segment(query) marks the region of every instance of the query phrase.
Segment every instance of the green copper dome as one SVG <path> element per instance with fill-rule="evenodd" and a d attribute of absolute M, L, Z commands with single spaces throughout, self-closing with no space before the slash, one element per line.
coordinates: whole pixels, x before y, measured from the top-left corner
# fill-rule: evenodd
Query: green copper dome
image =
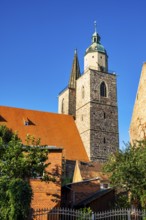
<path fill-rule="evenodd" d="M 92 43 L 86 50 L 86 54 L 90 52 L 97 52 L 106 53 L 106 51 L 104 47 L 100 42 L 100 38 L 99 34 L 95 31 L 92 36 Z"/>

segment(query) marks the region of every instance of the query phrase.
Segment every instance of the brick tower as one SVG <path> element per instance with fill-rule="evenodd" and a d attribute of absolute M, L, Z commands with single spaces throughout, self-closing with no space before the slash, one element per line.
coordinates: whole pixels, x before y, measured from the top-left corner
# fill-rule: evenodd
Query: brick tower
<path fill-rule="evenodd" d="M 106 51 L 103 46 L 100 42 L 100 37 L 96 30 L 96 22 L 95 24 L 95 31 L 92 36 L 92 43 L 86 50 L 84 58 L 84 72 L 81 76 L 80 74 L 78 61 L 76 52 L 74 59 L 73 66 L 69 83 L 68 88 L 62 92 L 59 96 L 59 113 L 71 114 L 75 117 L 75 121 L 79 131 L 81 137 L 90 160 L 103 162 L 106 161 L 108 156 L 117 149 L 119 145 L 118 128 L 118 121 L 117 98 L 117 92 L 116 75 L 108 72 L 108 56 Z M 74 95 L 70 96 L 71 91 Z"/>

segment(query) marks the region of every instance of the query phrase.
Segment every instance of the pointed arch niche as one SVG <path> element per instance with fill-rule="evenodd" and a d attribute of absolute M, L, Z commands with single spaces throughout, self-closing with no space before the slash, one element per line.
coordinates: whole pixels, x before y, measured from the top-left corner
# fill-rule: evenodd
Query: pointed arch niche
<path fill-rule="evenodd" d="M 100 96 L 105 97 L 107 97 L 107 87 L 104 81 L 100 84 Z"/>
<path fill-rule="evenodd" d="M 64 98 L 62 99 L 61 108 L 61 113 L 64 114 Z"/>
<path fill-rule="evenodd" d="M 82 86 L 81 91 L 82 100 L 85 96 L 85 91 L 84 86 Z"/>

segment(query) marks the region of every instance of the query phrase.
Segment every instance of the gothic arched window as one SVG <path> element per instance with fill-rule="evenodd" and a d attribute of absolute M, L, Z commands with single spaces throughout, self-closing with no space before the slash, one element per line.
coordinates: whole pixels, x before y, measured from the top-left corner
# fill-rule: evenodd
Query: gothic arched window
<path fill-rule="evenodd" d="M 102 82 L 100 86 L 100 95 L 104 97 L 107 97 L 107 90 L 105 82 Z"/>
<path fill-rule="evenodd" d="M 62 100 L 61 109 L 61 113 L 65 114 L 64 113 L 64 97 Z"/>
<path fill-rule="evenodd" d="M 82 92 L 81 90 L 82 96 L 83 99 L 85 96 L 85 90 L 83 85 L 82 88 Z"/>

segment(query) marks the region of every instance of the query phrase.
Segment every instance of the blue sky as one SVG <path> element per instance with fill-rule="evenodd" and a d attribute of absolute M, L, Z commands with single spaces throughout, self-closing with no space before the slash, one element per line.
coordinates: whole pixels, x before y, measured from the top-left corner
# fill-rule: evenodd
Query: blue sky
<path fill-rule="evenodd" d="M 90 45 L 92 33 L 94 32 L 94 20 L 97 20 L 97 30 L 101 37 L 101 42 L 106 49 L 109 56 L 109 69 L 117 73 L 118 77 L 117 82 L 119 121 L 120 143 L 120 147 L 124 146 L 123 141 L 128 143 L 129 137 L 129 127 L 138 84 L 142 66 L 146 59 L 146 11 L 145 13 L 146 4 L 146 0 L 101 0 L 20 0 L 0 0 L 0 95 L 0 105 L 1 105 L 52 112 L 57 112 L 58 104 L 58 94 L 68 83 L 75 48 L 77 48 L 81 71 L 83 73 L 83 59 L 86 48 Z"/>

